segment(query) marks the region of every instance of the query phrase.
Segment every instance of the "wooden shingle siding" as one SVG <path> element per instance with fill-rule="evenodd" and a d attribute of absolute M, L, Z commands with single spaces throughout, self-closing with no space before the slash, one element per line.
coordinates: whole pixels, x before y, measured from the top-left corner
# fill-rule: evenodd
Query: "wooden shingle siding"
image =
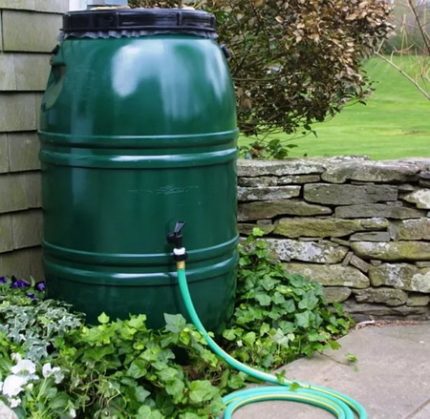
<path fill-rule="evenodd" d="M 2 12 L 3 28 L 3 51 L 10 51 L 41 52 L 50 53 L 56 45 L 59 32 L 62 22 L 61 15 L 36 13 L 24 11 L 18 11 L 6 10 Z"/>
<path fill-rule="evenodd" d="M 0 177 L 0 214 L 8 213 L 41 207 L 41 201 L 40 186 L 41 176 L 39 172 L 26 172 L 28 173 L 6 174 L 2 174 Z"/>
<path fill-rule="evenodd" d="M 43 278 L 43 271 L 41 262 L 42 254 L 40 246 L 38 246 L 33 248 L 23 249 L 16 251 L 5 253 L 0 257 L 0 270 L 5 275 L 14 275 L 23 278 L 28 278 L 32 277 L 38 280 Z"/>
<path fill-rule="evenodd" d="M 0 275 L 14 275 L 24 278 L 32 276 L 38 280 L 43 278 L 41 258 L 42 217 L 40 184 L 41 180 L 40 165 L 38 157 L 39 147 L 37 132 L 41 97 L 46 85 L 49 72 L 49 63 L 51 52 L 57 43 L 62 20 L 61 14 L 68 10 L 68 0 L 0 0 Z"/>
<path fill-rule="evenodd" d="M 9 54 L 0 54 L 0 91 L 42 91 L 46 88 L 50 65 L 49 66 L 50 55 L 44 54 L 7 53 Z"/>
<path fill-rule="evenodd" d="M 63 13 L 67 12 L 68 8 L 68 0 L 0 0 L 0 9 L 26 10 L 31 11 L 44 12 L 59 13 Z"/>

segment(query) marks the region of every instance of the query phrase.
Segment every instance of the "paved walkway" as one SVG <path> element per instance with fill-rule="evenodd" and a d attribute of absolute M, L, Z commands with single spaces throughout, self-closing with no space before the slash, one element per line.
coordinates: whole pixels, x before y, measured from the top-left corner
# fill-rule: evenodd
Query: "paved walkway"
<path fill-rule="evenodd" d="M 351 396 L 359 401 L 366 407 L 370 419 L 430 419 L 430 322 L 424 322 L 415 325 L 369 326 L 352 332 L 341 340 L 342 349 L 291 363 L 286 369 L 288 378 L 305 381 L 334 388 Z M 235 419 L 323 419 L 333 417 L 328 414 L 305 406 L 288 403 L 269 402 L 261 404 L 248 406 L 235 415 Z M 345 357 L 349 353 L 354 354 L 359 360 L 353 365 L 348 364 Z M 0 419 L 11 418 L 0 406 Z"/>
<path fill-rule="evenodd" d="M 342 350 L 330 351 L 325 354 L 294 362 L 286 367 L 287 377 L 291 379 L 306 381 L 336 389 L 351 396 L 362 403 L 367 410 L 370 419 L 430 419 L 430 322 L 424 322 L 414 325 L 401 325 L 369 326 L 352 332 L 341 340 Z M 293 403 L 270 402 L 248 406 L 235 415 L 235 419 L 274 419 L 283 418 L 306 419 L 333 418 L 329 413 Z M 354 354 L 359 360 L 353 365 L 348 364 L 345 357 L 348 353 Z"/>

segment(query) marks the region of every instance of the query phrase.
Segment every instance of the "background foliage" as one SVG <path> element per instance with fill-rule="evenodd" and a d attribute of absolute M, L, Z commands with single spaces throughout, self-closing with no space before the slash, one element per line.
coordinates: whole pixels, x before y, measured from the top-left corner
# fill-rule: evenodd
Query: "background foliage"
<path fill-rule="evenodd" d="M 237 91 L 240 129 L 246 134 L 264 134 L 276 130 L 290 133 L 300 128 L 310 130 L 312 121 L 322 121 L 328 115 L 333 115 L 350 99 L 363 99 L 369 91 L 369 83 L 361 71 L 361 60 L 370 54 L 391 32 L 392 26 L 388 21 L 389 7 L 386 2 L 377 0 L 220 0 L 186 1 L 130 0 L 131 6 L 160 7 L 192 6 L 213 12 L 217 17 L 221 42 L 226 44 L 231 52 L 230 64 Z"/>

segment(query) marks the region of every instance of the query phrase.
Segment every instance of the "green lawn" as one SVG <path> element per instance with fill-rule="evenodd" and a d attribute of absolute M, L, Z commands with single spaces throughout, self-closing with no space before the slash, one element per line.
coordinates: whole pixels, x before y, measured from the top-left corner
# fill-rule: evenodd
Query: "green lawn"
<path fill-rule="evenodd" d="M 408 81 L 393 68 L 382 60 L 373 58 L 367 63 L 366 68 L 371 79 L 375 81 L 375 92 L 368 98 L 367 105 L 357 104 L 346 107 L 342 112 L 330 120 L 323 123 L 315 124 L 314 127 L 318 135 L 317 139 L 312 135 L 291 140 L 287 135 L 283 135 L 286 141 L 297 144 L 298 148 L 292 150 L 290 154 L 293 157 L 304 156 L 366 155 L 374 159 L 389 159 L 407 157 L 430 157 L 430 102 Z M 413 67 L 418 72 L 417 57 L 403 57 L 397 59 L 397 63 L 404 67 Z M 429 92 L 430 86 L 426 86 Z"/>

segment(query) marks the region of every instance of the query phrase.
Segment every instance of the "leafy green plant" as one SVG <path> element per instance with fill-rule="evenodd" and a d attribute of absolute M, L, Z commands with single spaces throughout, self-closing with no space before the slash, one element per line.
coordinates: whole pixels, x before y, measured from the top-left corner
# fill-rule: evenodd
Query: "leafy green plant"
<path fill-rule="evenodd" d="M 257 240 L 264 233 L 258 229 L 254 229 L 253 233 L 240 247 L 241 253 L 236 308 L 231 326 L 223 334 L 229 352 L 240 360 L 269 369 L 275 368 L 301 356 L 309 356 L 328 347 L 336 348 L 339 346 L 335 338 L 348 332 L 352 320 L 344 314 L 341 305 L 327 305 L 324 300 L 321 286 L 299 275 L 287 273 L 264 240 Z"/>
<path fill-rule="evenodd" d="M 37 289 L 35 285 L 25 281 L 2 277 L 0 284 L 0 332 L 4 333 L 10 340 L 21 347 L 22 351 L 28 359 L 35 361 L 47 357 L 55 339 L 60 336 L 80 327 L 83 323 L 84 315 L 75 313 L 70 310 L 70 306 L 62 302 L 54 300 L 44 300 L 44 292 Z"/>
<path fill-rule="evenodd" d="M 99 324 L 95 326 L 83 325 L 81 316 L 71 312 L 69 307 L 51 300 L 44 300 L 28 292 L 29 284 L 21 289 L 11 288 L 9 279 L 0 288 L 0 316 L 3 322 L 0 332 L 0 398 L 15 410 L 20 417 L 51 419 L 58 418 L 152 418 L 193 419 L 218 417 L 223 408 L 222 395 L 245 386 L 246 376 L 231 369 L 211 352 L 198 331 L 179 314 L 165 314 L 166 327 L 161 330 L 151 330 L 146 327 L 146 317 L 142 315 L 123 320 L 112 321 L 104 314 L 99 315 Z M 222 346 L 235 357 L 260 369 L 271 370 L 301 356 L 307 356 L 328 346 L 338 347 L 334 338 L 347 332 L 350 322 L 339 306 L 325 305 L 320 286 L 300 276 L 286 273 L 265 242 L 257 238 L 263 233 L 256 228 L 252 236 L 240 245 L 241 258 L 238 280 L 237 306 L 229 326 L 219 339 Z"/>
<path fill-rule="evenodd" d="M 129 320 L 110 322 L 108 317 L 102 314 L 99 318 L 100 325 L 91 327 L 83 327 L 57 341 L 58 354 L 56 358 L 57 365 L 68 374 L 66 385 L 68 394 L 72 395 L 75 402 L 75 409 L 85 417 L 99 418 L 103 417 L 120 418 L 132 417 L 141 418 L 172 418 L 191 419 L 200 417 L 213 418 L 221 412 L 222 406 L 220 389 L 214 386 L 210 380 L 223 370 L 219 361 L 205 346 L 200 335 L 194 328 L 187 326 L 182 316 L 166 316 L 167 325 L 165 329 L 159 332 L 147 329 L 144 315 L 131 317 Z M 184 349 L 189 363 L 181 365 L 175 352 L 180 348 Z"/>

